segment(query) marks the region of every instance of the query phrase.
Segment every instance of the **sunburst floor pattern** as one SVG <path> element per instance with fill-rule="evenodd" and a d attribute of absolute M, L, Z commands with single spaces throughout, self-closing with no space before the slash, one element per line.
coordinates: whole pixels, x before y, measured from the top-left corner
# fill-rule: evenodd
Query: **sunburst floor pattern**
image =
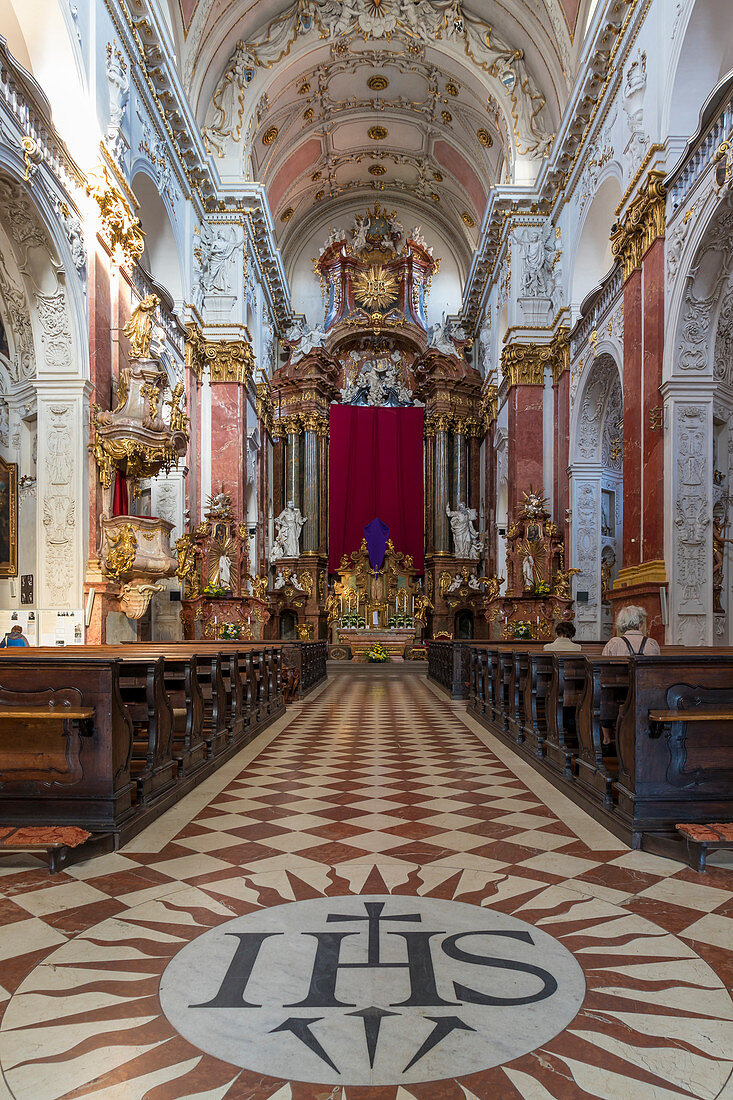
<path fill-rule="evenodd" d="M 422 670 L 388 667 L 337 670 L 317 695 L 294 709 L 271 733 L 120 853 L 81 865 L 53 878 L 16 856 L 0 867 L 0 981 L 5 991 L 0 1054 L 6 1096 L 24 1100 L 96 1097 L 102 1100 L 563 1100 L 730 1096 L 733 1061 L 733 1005 L 727 988 L 733 975 L 733 871 L 719 865 L 702 877 L 673 862 L 629 851 L 485 734 L 426 682 Z"/>

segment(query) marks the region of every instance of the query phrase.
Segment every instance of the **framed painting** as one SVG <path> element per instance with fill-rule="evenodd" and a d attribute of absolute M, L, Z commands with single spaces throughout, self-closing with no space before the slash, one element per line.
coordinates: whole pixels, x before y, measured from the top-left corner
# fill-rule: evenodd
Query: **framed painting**
<path fill-rule="evenodd" d="M 18 502 L 17 491 L 18 469 L 17 464 L 5 462 L 0 456 L 0 577 L 12 577 L 17 576 L 17 506 Z"/>

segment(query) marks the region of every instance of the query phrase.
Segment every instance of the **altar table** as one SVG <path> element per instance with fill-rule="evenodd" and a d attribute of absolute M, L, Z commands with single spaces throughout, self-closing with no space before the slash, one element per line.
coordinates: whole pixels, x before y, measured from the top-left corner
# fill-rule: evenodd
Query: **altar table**
<path fill-rule="evenodd" d="M 355 661 L 365 661 L 365 653 L 373 644 L 378 643 L 389 653 L 391 660 L 402 660 L 405 647 L 408 643 L 414 643 L 415 637 L 415 629 L 361 629 L 336 627 L 337 640 L 343 644 L 350 645 Z"/>

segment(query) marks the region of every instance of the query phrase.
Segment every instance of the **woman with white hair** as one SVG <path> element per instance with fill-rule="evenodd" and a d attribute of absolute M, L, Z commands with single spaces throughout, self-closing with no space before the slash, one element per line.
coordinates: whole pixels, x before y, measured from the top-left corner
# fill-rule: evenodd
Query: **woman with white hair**
<path fill-rule="evenodd" d="M 650 656 L 660 654 L 659 644 L 646 634 L 647 615 L 642 607 L 630 605 L 620 609 L 616 619 L 617 636 L 610 639 L 603 649 L 603 656 L 624 657 L 637 654 Z M 611 744 L 613 739 L 611 726 L 616 718 L 616 710 L 609 710 L 602 700 L 601 709 L 601 722 L 604 751 L 606 746 Z"/>

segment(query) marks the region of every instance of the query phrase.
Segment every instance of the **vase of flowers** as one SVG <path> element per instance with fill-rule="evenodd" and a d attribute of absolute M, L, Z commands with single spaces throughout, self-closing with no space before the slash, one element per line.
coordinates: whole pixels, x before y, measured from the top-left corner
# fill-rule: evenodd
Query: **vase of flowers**
<path fill-rule="evenodd" d="M 366 661 L 372 663 L 380 663 L 389 662 L 390 658 L 389 654 L 380 643 L 375 642 L 366 652 L 365 655 Z"/>
<path fill-rule="evenodd" d="M 229 596 L 230 590 L 222 586 L 209 583 L 203 590 L 204 595 L 209 598 L 224 598 Z"/>
<path fill-rule="evenodd" d="M 518 640 L 532 640 L 533 636 L 532 627 L 530 622 L 526 620 L 519 620 L 513 624 L 514 630 L 514 638 Z"/>
<path fill-rule="evenodd" d="M 551 593 L 551 587 L 548 581 L 542 580 L 537 582 L 534 588 L 533 593 L 535 597 L 542 598 L 548 597 Z"/>
<path fill-rule="evenodd" d="M 242 637 L 242 628 L 240 624 L 230 623 L 225 623 L 219 625 L 219 637 L 223 640 L 236 640 Z"/>

